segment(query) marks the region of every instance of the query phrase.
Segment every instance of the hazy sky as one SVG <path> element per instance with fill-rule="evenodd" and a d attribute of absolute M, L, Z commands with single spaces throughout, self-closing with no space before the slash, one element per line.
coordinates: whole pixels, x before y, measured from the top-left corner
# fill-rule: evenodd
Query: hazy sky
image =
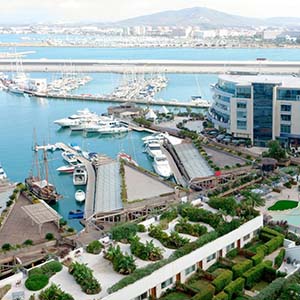
<path fill-rule="evenodd" d="M 12 23 L 16 22 L 21 23 L 27 22 L 70 21 L 113 21 L 156 12 L 198 6 L 203 6 L 215 9 L 229 13 L 255 17 L 261 17 L 286 16 L 296 17 L 300 16 L 300 0 L 199 0 L 0 0 L 0 23 L 8 22 Z"/>

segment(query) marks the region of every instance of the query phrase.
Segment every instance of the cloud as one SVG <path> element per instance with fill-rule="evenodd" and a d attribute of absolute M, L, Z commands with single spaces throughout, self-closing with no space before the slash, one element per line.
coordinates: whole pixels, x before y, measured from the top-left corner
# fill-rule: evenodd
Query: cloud
<path fill-rule="evenodd" d="M 230 13 L 256 17 L 285 16 L 298 16 L 300 8 L 300 0 L 285 0 L 284 3 L 280 0 L 184 0 L 88 0 L 11 0 L 5 1 L 3 0 L 1 4 L 0 17 L 0 22 L 15 22 L 22 23 L 26 22 L 57 21 L 61 20 L 72 21 L 114 21 L 141 15 L 153 13 L 165 10 L 178 9 L 196 6 L 204 6 Z"/>

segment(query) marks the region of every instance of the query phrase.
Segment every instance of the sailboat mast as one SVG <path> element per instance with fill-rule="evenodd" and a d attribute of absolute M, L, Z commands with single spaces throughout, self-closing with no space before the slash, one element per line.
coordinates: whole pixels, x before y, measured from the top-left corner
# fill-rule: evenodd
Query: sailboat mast
<path fill-rule="evenodd" d="M 38 153 L 36 135 L 36 131 L 34 128 L 34 149 L 33 149 L 35 153 L 35 161 L 37 172 L 37 177 L 39 181 L 40 179 L 40 171 L 38 157 Z"/>
<path fill-rule="evenodd" d="M 46 183 L 48 187 L 48 180 L 49 182 L 48 177 L 48 164 L 46 151 L 47 150 L 43 149 L 43 156 L 45 171 L 45 173 Z"/>

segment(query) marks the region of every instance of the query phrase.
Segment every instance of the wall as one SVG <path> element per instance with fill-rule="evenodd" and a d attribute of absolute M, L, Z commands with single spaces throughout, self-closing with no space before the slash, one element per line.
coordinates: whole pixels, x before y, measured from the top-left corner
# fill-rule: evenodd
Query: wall
<path fill-rule="evenodd" d="M 216 261 L 218 257 L 210 262 L 206 262 L 206 258 L 210 255 L 217 252 L 217 255 L 222 248 L 224 257 L 226 253 L 226 246 L 238 241 L 240 238 L 241 247 L 251 239 L 244 241 L 242 238 L 248 234 L 251 234 L 258 229 L 263 226 L 263 216 L 259 216 L 242 225 L 237 229 L 209 243 L 187 255 L 184 256 L 152 273 L 148 276 L 141 279 L 132 284 L 131 284 L 120 290 L 103 298 L 103 300 L 109 300 L 132 299 L 155 287 L 157 291 L 157 297 L 159 297 L 161 292 L 161 283 L 165 281 L 173 275 L 173 282 L 175 283 L 174 277 L 175 279 L 176 274 L 184 272 L 188 267 L 201 261 L 203 261 L 203 269 L 206 269 Z"/>
<path fill-rule="evenodd" d="M 0 281 L 0 287 L 2 287 L 6 285 L 7 284 L 11 284 L 13 286 L 19 281 L 23 279 L 23 273 L 21 272 L 18 273 L 13 275 Z"/>

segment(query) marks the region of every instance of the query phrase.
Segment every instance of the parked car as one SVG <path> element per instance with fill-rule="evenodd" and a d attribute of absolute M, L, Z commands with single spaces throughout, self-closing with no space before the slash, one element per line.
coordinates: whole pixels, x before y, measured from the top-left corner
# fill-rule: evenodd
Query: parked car
<path fill-rule="evenodd" d="M 218 142 L 222 141 L 225 137 L 225 135 L 223 134 L 219 134 L 216 138 L 216 139 Z"/>

